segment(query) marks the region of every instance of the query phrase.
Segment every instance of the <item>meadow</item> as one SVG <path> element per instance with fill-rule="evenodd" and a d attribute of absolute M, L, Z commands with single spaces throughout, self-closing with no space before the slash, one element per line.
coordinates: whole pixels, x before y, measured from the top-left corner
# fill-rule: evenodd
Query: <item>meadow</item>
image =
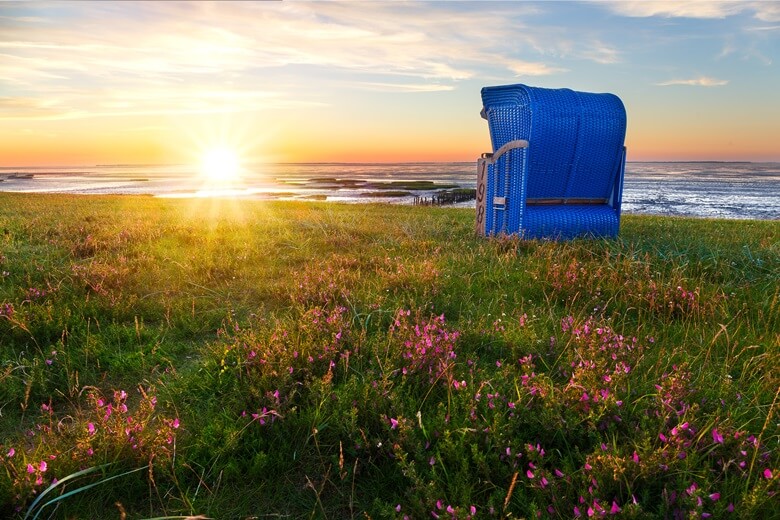
<path fill-rule="evenodd" d="M 23 518 L 346 518 L 780 518 L 780 370 L 780 222 L 709 220 L 624 215 L 619 239 L 561 243 L 473 236 L 473 210 L 405 206 L 16 194 L 0 194 L 0 517 Z"/>

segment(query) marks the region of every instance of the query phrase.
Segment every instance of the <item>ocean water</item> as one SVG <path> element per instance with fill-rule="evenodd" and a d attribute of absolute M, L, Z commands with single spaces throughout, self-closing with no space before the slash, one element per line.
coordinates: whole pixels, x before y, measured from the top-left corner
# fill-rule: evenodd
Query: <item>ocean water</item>
<path fill-rule="evenodd" d="M 408 182 L 415 181 L 430 181 L 436 184 L 472 188 L 476 186 L 476 165 L 470 163 L 402 163 L 394 164 L 312 163 L 258 164 L 245 167 L 240 180 L 230 185 L 206 184 L 195 168 L 181 165 L 108 165 L 89 167 L 47 168 L 0 168 L 0 191 L 21 192 L 86 194 L 145 194 L 163 197 L 195 197 L 218 196 L 263 199 L 311 199 L 353 203 L 376 202 L 412 204 L 415 196 L 430 197 L 436 193 L 435 189 L 409 190 Z M 623 196 L 624 213 L 689 216 L 715 218 L 780 220 L 780 163 L 694 162 L 690 163 L 628 162 L 626 169 Z M 474 206 L 474 201 L 459 204 L 459 206 Z"/>

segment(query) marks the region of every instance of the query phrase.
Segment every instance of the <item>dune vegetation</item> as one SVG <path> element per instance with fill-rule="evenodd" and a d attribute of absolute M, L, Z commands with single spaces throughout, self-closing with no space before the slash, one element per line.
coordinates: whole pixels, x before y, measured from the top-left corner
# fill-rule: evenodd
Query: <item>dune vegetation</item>
<path fill-rule="evenodd" d="M 0 518 L 178 518 L 196 514 L 212 518 L 780 518 L 780 370 L 780 222 L 705 220 L 624 215 L 619 239 L 561 243 L 473 236 L 473 210 L 382 205 L 15 194 L 0 194 Z"/>

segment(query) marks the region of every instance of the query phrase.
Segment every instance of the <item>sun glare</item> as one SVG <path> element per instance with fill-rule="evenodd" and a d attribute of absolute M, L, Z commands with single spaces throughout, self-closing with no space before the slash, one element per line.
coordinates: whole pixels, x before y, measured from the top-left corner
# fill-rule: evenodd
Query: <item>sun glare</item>
<path fill-rule="evenodd" d="M 205 152 L 202 158 L 201 165 L 201 171 L 205 178 L 212 184 L 228 184 L 238 179 L 240 172 L 240 164 L 238 156 L 234 151 L 227 148 L 214 148 Z"/>

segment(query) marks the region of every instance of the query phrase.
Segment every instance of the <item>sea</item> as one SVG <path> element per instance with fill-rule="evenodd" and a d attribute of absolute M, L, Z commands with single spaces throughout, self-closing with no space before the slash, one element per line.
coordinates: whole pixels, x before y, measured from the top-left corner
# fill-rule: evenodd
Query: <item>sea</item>
<path fill-rule="evenodd" d="M 0 192 L 61 193 L 87 195 L 145 195 L 174 198 L 223 197 L 274 200 L 321 200 L 345 203 L 378 202 L 400 204 L 413 204 L 431 200 L 444 191 L 455 187 L 473 189 L 476 185 L 476 163 L 291 163 L 245 165 L 239 179 L 229 183 L 204 180 L 196 167 L 181 165 L 104 165 L 77 167 L 0 167 Z M 624 213 L 735 219 L 780 220 L 780 163 L 764 162 L 629 162 L 626 167 L 622 207 Z M 474 200 L 453 204 L 462 207 L 474 206 Z"/>

